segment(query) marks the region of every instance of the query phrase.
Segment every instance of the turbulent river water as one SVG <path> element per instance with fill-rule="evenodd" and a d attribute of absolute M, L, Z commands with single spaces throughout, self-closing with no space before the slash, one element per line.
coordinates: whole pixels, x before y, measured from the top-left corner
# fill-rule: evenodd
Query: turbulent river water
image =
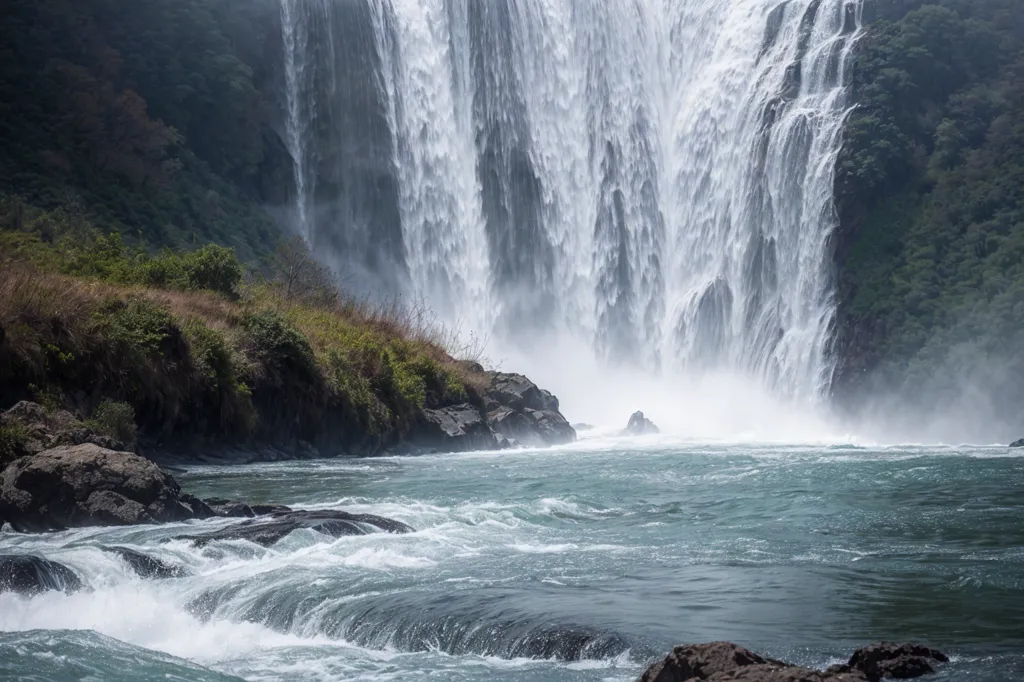
<path fill-rule="evenodd" d="M 191 492 L 302 506 L 341 508 L 393 517 L 416 527 L 414 535 L 375 534 L 336 540 L 300 530 L 269 550 L 239 540 L 196 549 L 174 538 L 185 524 L 123 529 L 86 529 L 50 535 L 0 534 L 0 553 L 33 553 L 65 563 L 82 575 L 88 587 L 76 595 L 0 596 L 0 678 L 27 680 L 633 680 L 649 660 L 676 643 L 726 639 L 796 662 L 822 666 L 848 655 L 854 647 L 883 638 L 924 641 L 955 656 L 936 680 L 991 682 L 1024 678 L 1024 456 L 1000 447 L 885 447 L 698 444 L 684 441 L 592 438 L 559 450 L 191 468 L 178 479 Z M 128 546 L 188 568 L 188 578 L 141 580 L 116 556 L 100 550 L 105 545 Z"/>

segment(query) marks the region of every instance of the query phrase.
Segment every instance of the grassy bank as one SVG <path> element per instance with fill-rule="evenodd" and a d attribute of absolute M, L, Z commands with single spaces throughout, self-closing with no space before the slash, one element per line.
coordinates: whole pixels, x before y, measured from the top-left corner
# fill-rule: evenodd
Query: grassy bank
<path fill-rule="evenodd" d="M 305 440 L 323 451 L 369 453 L 399 441 L 414 426 L 419 410 L 475 401 L 482 378 L 471 363 L 456 361 L 444 347 L 452 340 L 422 313 L 395 306 L 373 306 L 341 297 L 328 272 L 312 260 L 299 242 L 285 244 L 264 273 L 246 273 L 230 250 L 210 245 L 192 253 L 170 252 L 151 254 L 126 248 L 116 236 L 100 235 L 88 225 L 68 226 L 61 215 L 38 212 L 11 230 L 10 211 L 0 236 L 0 408 L 24 399 L 67 408 L 88 419 L 118 403 L 129 405 L 141 437 L 166 444 L 259 442 L 288 447 Z"/>

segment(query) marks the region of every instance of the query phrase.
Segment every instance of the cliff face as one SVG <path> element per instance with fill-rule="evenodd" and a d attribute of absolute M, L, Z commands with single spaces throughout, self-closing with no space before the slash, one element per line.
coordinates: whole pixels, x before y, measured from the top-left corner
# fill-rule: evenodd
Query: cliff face
<path fill-rule="evenodd" d="M 1011 415 L 1023 397 L 1024 349 L 1021 318 L 1024 289 L 1024 14 L 1012 0 L 946 1 L 936 4 L 877 0 L 866 12 L 869 23 L 854 69 L 855 110 L 851 116 L 835 182 L 840 224 L 835 241 L 839 308 L 834 352 L 839 362 L 833 389 L 841 402 L 851 403 L 884 389 L 909 398 L 924 408 L 949 402 L 973 386 L 992 398 L 992 408 Z"/>

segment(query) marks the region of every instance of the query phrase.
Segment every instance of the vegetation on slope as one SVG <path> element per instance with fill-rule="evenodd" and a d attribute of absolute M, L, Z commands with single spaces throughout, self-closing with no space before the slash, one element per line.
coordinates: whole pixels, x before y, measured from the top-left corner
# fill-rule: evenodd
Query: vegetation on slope
<path fill-rule="evenodd" d="M 86 215 L 105 232 L 119 231 L 132 243 L 163 247 L 183 247 L 212 242 L 232 247 L 247 262 L 270 255 L 280 235 L 262 207 L 285 205 L 291 182 L 291 160 L 270 123 L 276 118 L 272 76 L 263 65 L 277 62 L 276 3 L 217 0 L 6 0 L 0 9 L 0 190 L 20 195 L 32 204 L 49 209 L 63 207 L 71 216 Z"/>
<path fill-rule="evenodd" d="M 329 273 L 312 259 L 299 240 L 279 247 L 272 278 L 252 274 L 243 283 L 243 269 L 230 249 L 210 245 L 194 251 L 151 254 L 126 247 L 117 235 L 101 235 L 88 222 L 69 226 L 64 212 L 29 209 L 6 202 L 1 217 L 7 226 L 0 235 L 0 408 L 26 398 L 70 409 L 116 432 L 128 429 L 120 403 L 128 405 L 142 436 L 169 444 L 266 442 L 288 447 L 305 440 L 327 452 L 371 453 L 399 441 L 413 426 L 420 409 L 463 403 L 477 395 L 478 378 L 469 364 L 456 362 L 444 349 L 445 334 L 399 307 L 372 307 L 343 299 Z M 13 212 L 18 212 L 21 229 L 10 229 Z"/>
<path fill-rule="evenodd" d="M 1024 32 L 1024 15 L 1017 0 L 944 0 L 906 12 L 895 9 L 912 3 L 881 0 L 877 3 L 895 19 L 872 23 L 861 45 L 854 76 L 856 109 L 851 117 L 836 183 L 842 222 L 837 247 L 839 267 L 838 392 L 849 394 L 883 385 L 939 401 L 963 391 L 970 380 L 1017 404 L 1024 395 Z"/>

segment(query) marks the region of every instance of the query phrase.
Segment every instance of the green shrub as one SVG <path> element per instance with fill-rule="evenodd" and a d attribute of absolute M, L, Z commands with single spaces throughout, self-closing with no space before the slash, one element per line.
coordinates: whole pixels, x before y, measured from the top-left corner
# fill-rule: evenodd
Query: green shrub
<path fill-rule="evenodd" d="M 86 421 L 86 425 L 97 433 L 115 438 L 128 446 L 134 446 L 136 438 L 135 412 L 131 405 L 124 402 L 103 401 L 95 410 L 91 419 Z"/>
<path fill-rule="evenodd" d="M 0 472 L 12 461 L 28 454 L 26 449 L 28 437 L 22 426 L 16 424 L 6 425 L 0 424 Z"/>
<path fill-rule="evenodd" d="M 188 289 L 196 290 L 207 290 L 229 295 L 234 295 L 243 275 L 243 269 L 232 249 L 212 244 L 180 257 Z"/>
<path fill-rule="evenodd" d="M 281 315 L 273 311 L 266 311 L 249 315 L 245 318 L 244 327 L 247 333 L 246 344 L 252 359 L 265 367 L 277 372 L 283 371 L 295 371 L 312 377 L 318 373 L 312 349 L 308 340 Z"/>
<path fill-rule="evenodd" d="M 125 299 L 112 299 L 105 303 L 96 314 L 98 324 L 109 339 L 126 345 L 133 349 L 149 355 L 158 354 L 163 343 L 170 335 L 174 327 L 173 319 L 167 311 L 151 301 L 136 296 Z"/>

